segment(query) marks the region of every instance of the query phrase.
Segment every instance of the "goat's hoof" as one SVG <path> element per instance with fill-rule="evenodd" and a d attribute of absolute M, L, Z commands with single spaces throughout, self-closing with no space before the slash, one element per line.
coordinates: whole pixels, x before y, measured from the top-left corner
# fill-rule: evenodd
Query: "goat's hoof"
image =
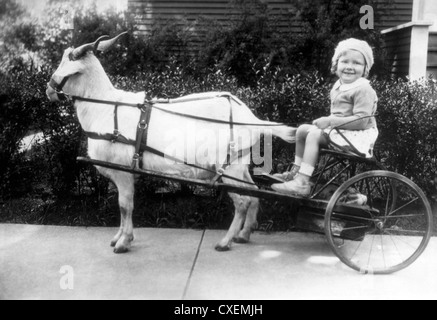
<path fill-rule="evenodd" d="M 111 241 L 110 245 L 111 247 L 115 247 L 117 242 L 118 241 L 113 241 L 115 240 Z"/>
<path fill-rule="evenodd" d="M 231 248 L 229 244 L 228 245 L 224 245 L 218 244 L 215 246 L 215 250 L 219 252 L 223 252 L 230 251 Z"/>
<path fill-rule="evenodd" d="M 126 253 L 130 250 L 126 247 L 121 247 L 119 248 L 114 248 L 114 250 L 113 250 L 115 254 L 121 254 Z"/>
<path fill-rule="evenodd" d="M 241 244 L 245 244 L 249 243 L 249 239 L 248 239 L 241 237 L 236 237 L 232 240 L 236 243 Z"/>

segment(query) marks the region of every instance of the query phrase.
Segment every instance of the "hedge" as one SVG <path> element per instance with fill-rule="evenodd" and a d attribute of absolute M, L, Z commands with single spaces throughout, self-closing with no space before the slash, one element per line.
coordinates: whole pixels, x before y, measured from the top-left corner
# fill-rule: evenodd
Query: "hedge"
<path fill-rule="evenodd" d="M 1 96 L 2 105 L 0 109 L 0 156 L 1 202 L 26 195 L 51 200 L 79 197 L 86 216 L 93 216 L 92 211 L 105 213 L 92 220 L 97 224 L 104 221 L 110 225 L 116 225 L 118 218 L 114 188 L 92 168 L 76 162 L 77 155 L 86 155 L 86 140 L 75 115 L 73 106 L 68 103 L 49 103 L 45 95 L 46 84 L 51 74 L 52 70 L 43 70 L 35 73 L 21 71 L 0 78 Z M 226 76 L 220 69 L 210 69 L 203 78 L 195 78 L 174 62 L 162 73 L 143 73 L 131 78 L 116 76 L 110 78 L 117 88 L 134 91 L 145 90 L 148 97 L 176 97 L 192 93 L 211 91 L 229 91 L 235 94 L 247 104 L 259 118 L 283 122 L 292 125 L 308 122 L 329 112 L 329 94 L 333 79 L 325 79 L 316 73 L 288 76 L 282 76 L 280 72 L 267 72 L 260 76 L 256 86 L 246 87 L 238 85 L 237 78 Z M 434 181 L 437 157 L 437 125 L 436 82 L 431 80 L 423 83 L 410 83 L 404 80 L 388 81 L 372 80 L 372 84 L 378 94 L 379 104 L 377 118 L 380 134 L 376 147 L 376 154 L 389 169 L 411 178 L 431 197 L 435 195 Z M 174 201 L 176 207 L 181 207 L 177 199 L 164 205 L 162 196 L 154 205 L 147 201 L 156 196 L 155 192 L 164 186 L 169 189 L 169 184 L 147 180 L 139 190 L 140 207 L 153 207 L 148 217 L 140 216 L 140 220 L 151 226 L 179 226 L 185 227 L 210 225 L 225 227 L 228 221 L 219 215 L 215 192 L 209 203 L 211 209 L 207 215 L 199 215 L 199 206 L 206 207 L 205 200 L 188 200 L 186 209 L 182 216 L 171 219 L 174 214 L 170 206 Z M 275 166 L 284 165 L 293 160 L 293 150 L 289 145 L 279 140 L 274 140 L 273 161 Z M 28 153 L 19 153 L 19 143 L 28 131 L 43 131 L 44 141 Z M 277 210 L 269 210 L 261 223 L 267 228 L 281 220 L 288 209 L 276 206 Z M 84 217 L 73 219 L 66 213 L 67 221 L 80 221 Z M 85 208 L 91 202 L 94 209 Z M 224 208 L 229 209 L 231 205 L 227 203 Z M 61 209 L 68 210 L 68 205 Z"/>
<path fill-rule="evenodd" d="M 46 83 L 50 77 L 50 70 L 44 70 L 35 73 L 19 72 L 0 79 L 3 100 L 8 101 L 2 104 L 0 112 L 2 134 L 0 140 L 2 163 L 1 176 L 3 187 L 14 182 L 10 180 L 14 172 L 21 172 L 19 166 L 25 163 L 32 173 L 49 177 L 56 176 L 60 181 L 52 181 L 51 187 L 64 194 L 78 187 L 75 181 L 79 173 L 71 168 L 76 168 L 75 157 L 84 152 L 83 137 L 74 113 L 74 109 L 69 103 L 59 104 L 49 103 L 45 95 Z M 192 93 L 210 91 L 229 91 L 240 97 L 253 111 L 259 118 L 283 122 L 293 125 L 308 122 L 329 112 L 329 93 L 332 83 L 316 73 L 277 78 L 278 73 L 272 73 L 262 76 L 255 87 L 246 87 L 238 86 L 236 79 L 225 75 L 219 70 L 211 70 L 203 79 L 197 79 L 187 74 L 176 64 L 172 64 L 164 73 L 143 73 L 134 78 L 111 77 L 117 88 L 135 91 L 146 90 L 148 97 L 176 97 Z M 376 152 L 389 169 L 411 178 L 421 185 L 425 190 L 431 191 L 429 183 L 435 173 L 437 154 L 437 132 L 436 81 L 410 83 L 404 80 L 388 81 L 375 81 L 371 82 L 378 94 L 379 99 L 377 120 L 380 131 Z M 43 132 L 48 144 L 37 149 L 31 156 L 19 153 L 19 142 L 29 130 Z M 46 164 L 43 168 L 31 168 L 42 163 L 32 163 L 37 158 Z M 275 157 L 281 156 L 276 152 Z"/>

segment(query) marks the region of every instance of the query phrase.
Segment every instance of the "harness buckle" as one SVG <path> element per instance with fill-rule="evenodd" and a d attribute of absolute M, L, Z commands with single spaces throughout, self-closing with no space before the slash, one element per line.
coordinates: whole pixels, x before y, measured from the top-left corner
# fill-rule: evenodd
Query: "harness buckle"
<path fill-rule="evenodd" d="M 224 172 L 230 167 L 228 166 L 224 167 L 223 167 L 217 170 L 217 174 L 221 176 L 222 176 L 226 173 Z"/>
<path fill-rule="evenodd" d="M 138 125 L 138 129 L 144 130 L 147 129 L 148 125 L 146 120 L 141 120 L 143 121 L 140 121 Z"/>
<path fill-rule="evenodd" d="M 131 168 L 134 169 L 136 169 L 138 167 L 138 163 L 140 158 L 140 154 L 139 153 L 135 153 L 133 157 Z"/>
<path fill-rule="evenodd" d="M 232 151 L 235 152 L 237 148 L 237 143 L 234 141 L 230 141 L 229 146 Z"/>
<path fill-rule="evenodd" d="M 57 96 L 60 101 L 71 101 L 71 98 L 65 93 L 61 90 L 62 91 L 55 90 Z"/>
<path fill-rule="evenodd" d="M 112 143 L 115 143 L 118 139 L 120 135 L 120 131 L 116 129 L 115 129 L 113 133 L 113 136 L 111 140 Z"/>

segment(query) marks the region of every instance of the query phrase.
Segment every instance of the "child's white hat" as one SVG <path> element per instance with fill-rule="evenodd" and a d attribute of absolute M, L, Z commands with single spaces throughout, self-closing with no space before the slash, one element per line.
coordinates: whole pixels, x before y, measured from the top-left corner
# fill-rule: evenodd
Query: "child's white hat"
<path fill-rule="evenodd" d="M 343 52 L 350 50 L 354 50 L 360 52 L 364 56 L 366 63 L 366 73 L 367 75 L 374 64 L 374 60 L 373 51 L 369 44 L 365 41 L 360 40 L 353 38 L 348 39 L 340 42 L 337 47 L 334 54 L 332 61 L 332 67 L 337 66 L 338 60 Z M 334 73 L 337 70 L 333 70 Z"/>

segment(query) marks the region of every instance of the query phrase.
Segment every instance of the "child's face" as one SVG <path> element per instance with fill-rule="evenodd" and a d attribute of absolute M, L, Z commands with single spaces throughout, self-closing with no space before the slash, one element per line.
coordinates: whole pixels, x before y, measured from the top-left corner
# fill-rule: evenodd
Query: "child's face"
<path fill-rule="evenodd" d="M 354 50 L 348 50 L 339 58 L 337 70 L 336 75 L 341 79 L 342 83 L 346 84 L 350 84 L 363 77 L 365 69 L 365 59 L 363 55 L 359 52 Z"/>

